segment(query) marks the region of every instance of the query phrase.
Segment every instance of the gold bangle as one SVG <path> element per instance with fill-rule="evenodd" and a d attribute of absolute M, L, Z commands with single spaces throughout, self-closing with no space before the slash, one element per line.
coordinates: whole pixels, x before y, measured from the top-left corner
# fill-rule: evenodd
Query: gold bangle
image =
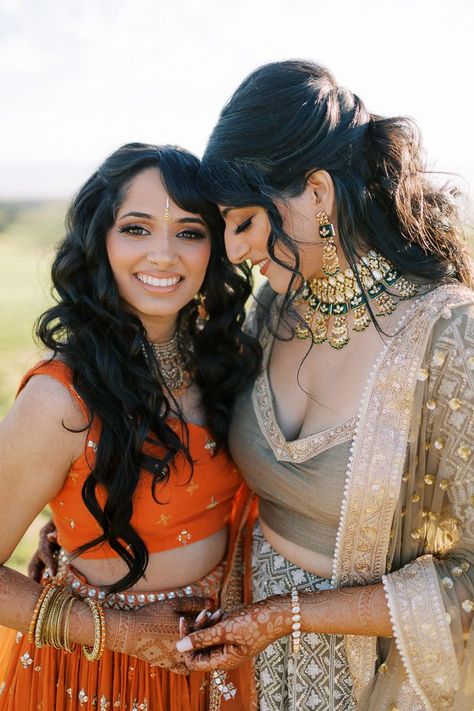
<path fill-rule="evenodd" d="M 49 589 L 46 594 L 39 609 L 38 616 L 35 628 L 34 639 L 36 647 L 41 648 L 46 642 L 44 635 L 44 625 L 49 606 L 55 599 L 59 593 L 58 588 L 53 584 Z"/>
<path fill-rule="evenodd" d="M 73 605 L 76 601 L 76 597 L 72 596 L 67 602 L 67 606 L 65 611 L 64 620 L 63 635 L 64 649 L 69 653 L 73 653 L 77 647 L 77 646 L 74 642 L 71 646 L 70 635 L 70 619 Z"/>
<path fill-rule="evenodd" d="M 293 656 L 297 656 L 300 650 L 301 634 L 301 613 L 298 594 L 298 590 L 294 587 L 291 592 L 292 631 L 291 635 L 292 639 L 292 650 Z"/>
<path fill-rule="evenodd" d="M 91 611 L 94 619 L 95 633 L 94 644 L 92 648 L 85 645 L 83 647 L 84 654 L 89 661 L 97 661 L 102 657 L 105 647 L 105 616 L 101 605 L 96 600 L 86 597 L 83 601 L 87 604 Z"/>
<path fill-rule="evenodd" d="M 54 602 L 50 604 L 47 617 L 45 623 L 45 637 L 46 643 L 61 651 L 64 647 L 62 636 L 62 623 L 65 609 L 71 597 L 69 591 L 62 589 Z"/>
<path fill-rule="evenodd" d="M 28 643 L 33 643 L 35 638 L 35 630 L 40 609 L 43 602 L 48 592 L 53 586 L 50 582 L 49 584 L 44 587 L 37 601 L 30 624 L 28 631 L 27 637 Z"/>

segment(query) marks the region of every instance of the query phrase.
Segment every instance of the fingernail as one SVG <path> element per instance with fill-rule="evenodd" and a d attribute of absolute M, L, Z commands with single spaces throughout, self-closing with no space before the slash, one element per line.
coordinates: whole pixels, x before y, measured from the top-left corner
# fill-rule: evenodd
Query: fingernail
<path fill-rule="evenodd" d="M 208 614 L 208 611 L 205 609 L 201 611 L 196 618 L 196 623 L 199 623 L 203 621 Z"/>
<path fill-rule="evenodd" d="M 54 573 L 51 567 L 48 567 L 47 570 L 47 574 L 48 572 L 49 577 L 53 578 L 54 577 Z"/>
<path fill-rule="evenodd" d="M 217 619 L 221 614 L 222 616 L 222 609 L 219 608 L 219 609 L 214 612 L 214 613 L 210 615 L 210 619 L 213 620 Z"/>
<path fill-rule="evenodd" d="M 176 647 L 179 652 L 185 652 L 189 651 L 193 648 L 191 639 L 187 636 L 180 640 L 176 643 Z"/>

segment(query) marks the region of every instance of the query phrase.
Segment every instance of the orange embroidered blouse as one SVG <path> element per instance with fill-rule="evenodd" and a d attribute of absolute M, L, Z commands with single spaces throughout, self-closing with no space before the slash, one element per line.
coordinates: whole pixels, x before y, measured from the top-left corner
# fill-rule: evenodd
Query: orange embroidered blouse
<path fill-rule="evenodd" d="M 213 456 L 215 444 L 208 430 L 202 426 L 188 422 L 189 438 L 189 448 L 194 464 L 192 478 L 189 465 L 182 455 L 175 456 L 170 468 L 170 476 L 166 482 L 157 484 L 155 496 L 159 503 L 154 500 L 152 494 L 152 474 L 143 470 L 133 498 L 133 512 L 131 523 L 146 545 L 150 553 L 172 549 L 206 538 L 224 527 L 229 519 L 234 496 L 241 482 L 237 469 L 227 452 L 222 450 Z M 101 535 L 102 529 L 83 503 L 81 493 L 82 487 L 91 470 L 100 437 L 101 423 L 96 417 L 92 422 L 84 452 L 72 464 L 62 488 L 50 503 L 54 521 L 57 528 L 59 544 L 69 552 Z M 86 405 L 73 386 L 71 369 L 61 360 L 42 361 L 25 374 L 21 382 L 19 392 L 32 376 L 42 374 L 55 378 L 68 389 L 88 420 L 89 416 Z M 104 543 L 81 554 L 81 558 L 94 559 L 118 557 L 117 553 Z M 148 444 L 145 453 L 163 456 L 165 450 Z M 106 492 L 104 487 L 97 487 L 97 497 L 101 506 L 106 502 Z M 181 421 L 170 419 L 168 423 L 178 433 L 181 428 Z"/>

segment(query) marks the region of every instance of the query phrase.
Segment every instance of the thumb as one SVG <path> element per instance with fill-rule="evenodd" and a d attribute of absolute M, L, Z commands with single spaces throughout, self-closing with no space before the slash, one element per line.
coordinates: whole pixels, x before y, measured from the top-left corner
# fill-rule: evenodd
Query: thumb
<path fill-rule="evenodd" d="M 222 634 L 218 624 L 213 627 L 195 631 L 177 641 L 176 646 L 177 650 L 182 653 L 198 649 L 203 649 L 216 646 L 223 644 Z"/>

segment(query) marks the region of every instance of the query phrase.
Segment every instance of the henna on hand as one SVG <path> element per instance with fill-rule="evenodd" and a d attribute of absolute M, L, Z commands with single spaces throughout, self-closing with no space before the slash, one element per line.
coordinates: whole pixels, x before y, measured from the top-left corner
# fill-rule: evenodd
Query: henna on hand
<path fill-rule="evenodd" d="M 291 610 L 287 596 L 274 596 L 228 614 L 223 620 L 212 626 L 192 633 L 177 644 L 177 648 L 185 654 L 186 663 L 189 669 L 206 671 L 215 669 L 226 670 L 231 669 L 259 653 L 272 642 L 290 633 L 291 627 Z M 194 652 L 185 650 L 199 650 Z"/>
<path fill-rule="evenodd" d="M 197 611 L 212 604 L 212 600 L 199 598 L 185 598 L 148 605 L 135 611 L 107 610 L 106 615 L 106 646 L 110 649 L 138 657 L 152 665 L 166 668 L 176 673 L 189 674 L 184 658 L 176 649 L 176 643 L 179 638 L 180 618 L 182 614 L 194 615 Z"/>
<path fill-rule="evenodd" d="M 57 570 L 57 552 L 59 548 L 57 541 L 57 530 L 51 518 L 40 530 L 38 548 L 29 563 L 28 568 L 28 576 L 35 581 L 40 582 L 44 570 L 46 569 L 50 577 L 55 577 Z"/>
<path fill-rule="evenodd" d="M 291 612 L 290 595 L 271 597 L 230 614 L 219 623 L 201 630 L 192 632 L 177 643 L 177 649 L 185 654 L 186 664 L 190 670 L 208 671 L 216 669 L 229 670 L 261 652 L 264 648 L 277 639 L 291 633 Z M 302 632 L 380 636 L 392 636 L 392 630 L 388 608 L 382 583 L 368 586 L 316 592 L 300 592 L 299 597 L 301 612 L 301 628 Z"/>

